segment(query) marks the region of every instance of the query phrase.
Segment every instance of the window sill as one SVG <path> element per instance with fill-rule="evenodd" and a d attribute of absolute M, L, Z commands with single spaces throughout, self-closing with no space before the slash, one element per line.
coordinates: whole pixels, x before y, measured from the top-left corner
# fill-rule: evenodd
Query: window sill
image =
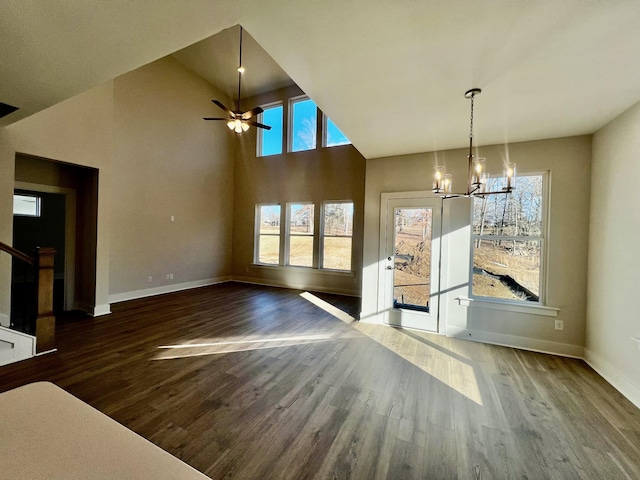
<path fill-rule="evenodd" d="M 325 269 L 321 269 L 309 267 L 295 266 L 272 265 L 266 264 L 259 264 L 253 263 L 249 265 L 256 268 L 278 270 L 293 272 L 305 272 L 324 275 L 339 276 L 350 277 L 354 277 L 355 273 L 352 271 L 348 271 Z"/>
<path fill-rule="evenodd" d="M 560 309 L 558 308 L 539 305 L 522 305 L 485 300 L 474 299 L 463 297 L 456 298 L 461 306 L 490 309 L 535 315 L 551 317 L 556 317 Z"/>

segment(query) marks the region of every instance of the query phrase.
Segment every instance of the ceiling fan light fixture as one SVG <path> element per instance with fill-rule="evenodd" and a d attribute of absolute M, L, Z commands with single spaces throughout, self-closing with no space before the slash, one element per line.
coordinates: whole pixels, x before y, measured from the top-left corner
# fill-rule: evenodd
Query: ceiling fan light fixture
<path fill-rule="evenodd" d="M 250 110 L 242 112 L 241 107 L 241 96 L 242 74 L 246 71 L 242 65 L 242 45 L 243 29 L 240 25 L 240 42 L 238 70 L 238 86 L 236 110 L 232 110 L 228 108 L 218 100 L 212 100 L 213 103 L 228 114 L 228 117 L 205 117 L 204 120 L 225 121 L 228 128 L 238 134 L 245 132 L 252 126 L 270 131 L 271 126 L 260 123 L 251 118 L 262 113 L 263 109 L 260 107 L 256 107 Z"/>

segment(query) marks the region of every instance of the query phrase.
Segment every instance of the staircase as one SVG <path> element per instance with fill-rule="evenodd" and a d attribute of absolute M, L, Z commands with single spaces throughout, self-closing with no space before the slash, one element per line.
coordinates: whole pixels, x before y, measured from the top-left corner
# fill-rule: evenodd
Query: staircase
<path fill-rule="evenodd" d="M 32 257 L 10 246 L 0 242 L 0 252 L 5 252 L 9 254 L 17 261 L 35 267 L 35 290 L 34 295 L 26 295 L 23 300 L 28 303 L 19 307 L 25 312 L 32 312 L 27 314 L 23 321 L 16 323 L 12 321 L 10 325 L 0 326 L 0 366 L 29 358 L 37 354 L 43 353 L 54 349 L 55 329 L 55 317 L 53 313 L 53 285 L 54 277 L 53 264 L 56 251 L 51 248 L 37 248 L 36 256 Z"/>
<path fill-rule="evenodd" d="M 4 327 L 0 327 L 0 366 L 33 357 L 36 353 L 36 337 Z"/>

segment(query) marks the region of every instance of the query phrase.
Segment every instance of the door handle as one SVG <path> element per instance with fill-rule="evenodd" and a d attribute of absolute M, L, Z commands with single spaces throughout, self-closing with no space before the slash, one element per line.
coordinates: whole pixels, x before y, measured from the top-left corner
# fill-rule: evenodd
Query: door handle
<path fill-rule="evenodd" d="M 386 269 L 389 270 L 393 270 L 393 267 L 391 266 L 387 266 Z"/>

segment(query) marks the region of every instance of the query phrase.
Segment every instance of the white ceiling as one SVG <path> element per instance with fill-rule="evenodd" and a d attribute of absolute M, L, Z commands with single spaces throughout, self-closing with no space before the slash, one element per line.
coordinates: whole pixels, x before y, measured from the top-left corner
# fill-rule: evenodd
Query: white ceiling
<path fill-rule="evenodd" d="M 0 101 L 20 107 L 18 111 L 0 120 L 0 127 L 34 113 L 110 79 L 210 37 L 239 23 L 288 75 L 330 116 L 366 158 L 464 147 L 468 139 L 468 102 L 462 94 L 472 86 L 484 89 L 476 101 L 476 138 L 479 144 L 504 143 L 591 133 L 640 100 L 640 68 L 636 65 L 640 44 L 640 4 L 635 0 L 540 0 L 528 2 L 512 0 L 325 0 L 318 2 L 307 0 L 191 0 L 183 3 L 172 0 L 67 0 L 56 2 L 37 0 L 1 0 L 0 11 Z M 189 53 L 204 60 L 199 69 L 228 70 L 225 63 L 205 65 L 210 56 L 206 41 Z M 226 50 L 233 68 L 237 62 L 237 51 Z M 189 51 L 182 51 L 175 55 L 187 64 Z"/>

